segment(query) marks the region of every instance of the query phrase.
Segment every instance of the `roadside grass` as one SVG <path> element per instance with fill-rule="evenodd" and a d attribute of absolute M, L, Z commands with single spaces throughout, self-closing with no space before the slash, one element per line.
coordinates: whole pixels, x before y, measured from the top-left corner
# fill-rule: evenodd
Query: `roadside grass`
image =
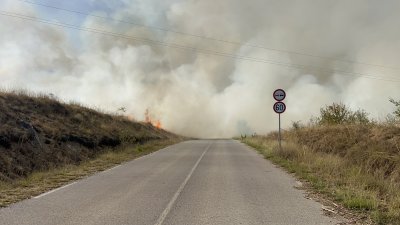
<path fill-rule="evenodd" d="M 400 224 L 400 188 L 399 171 L 400 161 L 396 161 L 400 152 L 382 147 L 378 149 L 373 144 L 366 142 L 369 147 L 363 148 L 357 145 L 363 141 L 353 142 L 344 136 L 351 132 L 356 132 L 364 129 L 357 127 L 347 127 L 347 133 L 335 133 L 328 130 L 337 128 L 320 128 L 325 131 L 313 136 L 307 136 L 310 128 L 302 128 L 304 133 L 300 134 L 293 130 L 285 132 L 282 150 L 279 150 L 275 133 L 267 136 L 259 136 L 242 139 L 244 143 L 256 149 L 267 159 L 293 173 L 300 179 L 309 183 L 314 192 L 320 194 L 350 210 L 366 216 L 362 224 L 370 222 L 378 224 Z M 376 136 L 369 135 L 364 133 L 367 139 L 376 140 Z M 328 143 L 333 140 L 338 141 L 335 146 L 321 143 Z M 375 132 L 380 128 L 374 126 Z M 351 142 L 353 144 L 346 144 L 346 140 Z M 383 142 L 389 140 L 387 138 L 380 141 Z M 389 150 L 393 153 L 384 152 Z M 331 135 L 326 136 L 326 132 Z"/>
<path fill-rule="evenodd" d="M 119 164 L 153 152 L 183 140 L 179 138 L 174 138 L 172 139 L 166 139 L 149 141 L 142 145 L 138 145 L 129 147 L 122 147 L 112 150 L 105 150 L 94 158 L 84 161 L 79 164 L 75 165 L 70 164 L 62 166 L 45 171 L 40 171 L 34 172 L 26 177 L 8 182 L 4 181 L 0 182 L 0 207 L 5 207 L 13 203 L 36 196 L 40 194 L 67 184 L 73 181 L 92 175 L 97 172 L 103 171 Z"/>

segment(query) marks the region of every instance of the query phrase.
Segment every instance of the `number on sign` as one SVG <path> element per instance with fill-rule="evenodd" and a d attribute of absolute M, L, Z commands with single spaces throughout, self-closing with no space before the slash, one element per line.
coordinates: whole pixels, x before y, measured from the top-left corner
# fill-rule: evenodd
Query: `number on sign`
<path fill-rule="evenodd" d="M 282 102 L 276 102 L 273 107 L 273 108 L 275 112 L 280 114 L 281 113 L 285 112 L 286 108 L 286 105 Z"/>

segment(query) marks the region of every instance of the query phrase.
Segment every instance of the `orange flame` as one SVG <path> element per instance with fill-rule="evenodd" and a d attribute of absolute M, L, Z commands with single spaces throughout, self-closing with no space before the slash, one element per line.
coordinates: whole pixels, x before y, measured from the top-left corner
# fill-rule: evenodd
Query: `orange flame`
<path fill-rule="evenodd" d="M 150 114 L 150 113 L 149 109 L 146 109 L 145 114 L 145 122 L 148 123 L 152 124 L 152 125 L 158 129 L 162 129 L 162 124 L 160 120 L 157 120 L 155 123 Z"/>
<path fill-rule="evenodd" d="M 159 120 L 156 122 L 157 123 L 152 125 L 154 126 L 158 129 L 161 129 L 162 127 L 161 121 Z"/>

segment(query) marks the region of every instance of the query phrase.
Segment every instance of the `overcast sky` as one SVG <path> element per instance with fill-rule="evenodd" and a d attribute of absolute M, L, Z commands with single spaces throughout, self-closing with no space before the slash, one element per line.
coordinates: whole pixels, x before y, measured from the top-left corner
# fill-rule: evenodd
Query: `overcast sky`
<path fill-rule="evenodd" d="M 200 137 L 229 137 L 243 133 L 265 133 L 277 128 L 277 116 L 272 109 L 272 91 L 278 87 L 287 90 L 287 111 L 282 117 L 284 126 L 289 127 L 292 121 L 302 121 L 306 124 L 312 115 L 318 115 L 320 107 L 335 102 L 342 102 L 355 109 L 362 108 L 369 112 L 373 118 L 382 119 L 394 109 L 388 100 L 391 96 L 400 100 L 400 67 L 398 63 L 400 54 L 400 13 L 400 0 L 352 0 L 321 1 L 317 0 L 200 0 L 157 0 L 115 1 L 73 0 L 67 1 L 45 0 L 29 0 L 32 2 L 109 18 L 105 19 L 64 11 L 16 0 L 0 0 L 0 10 L 9 16 L 0 15 L 0 75 L 2 88 L 26 89 L 37 92 L 53 93 L 66 101 L 76 101 L 112 112 L 121 107 L 127 107 L 127 114 L 138 120 L 144 120 L 144 113 L 148 108 L 154 120 L 160 120 L 164 128 L 185 135 Z M 78 30 L 35 22 L 33 18 L 72 25 Z M 88 28 L 114 35 L 103 35 L 82 30 Z M 28 20 L 14 17 L 29 16 Z"/>

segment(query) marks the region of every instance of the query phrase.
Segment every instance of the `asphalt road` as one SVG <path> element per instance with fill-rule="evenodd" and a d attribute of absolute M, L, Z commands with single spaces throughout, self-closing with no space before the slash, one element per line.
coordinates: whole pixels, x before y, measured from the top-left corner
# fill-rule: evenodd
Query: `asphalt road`
<path fill-rule="evenodd" d="M 260 224 L 282 225 L 293 224 L 313 225 L 336 224 L 336 220 L 323 215 L 320 204 L 305 198 L 303 191 L 294 188 L 295 182 L 293 178 L 264 159 L 253 150 L 234 140 L 197 140 L 184 142 L 164 149 L 152 154 L 129 162 L 117 167 L 25 201 L 0 209 L 0 224 L 9 225 L 143 225 L 230 225 L 243 224 L 247 225 Z"/>

